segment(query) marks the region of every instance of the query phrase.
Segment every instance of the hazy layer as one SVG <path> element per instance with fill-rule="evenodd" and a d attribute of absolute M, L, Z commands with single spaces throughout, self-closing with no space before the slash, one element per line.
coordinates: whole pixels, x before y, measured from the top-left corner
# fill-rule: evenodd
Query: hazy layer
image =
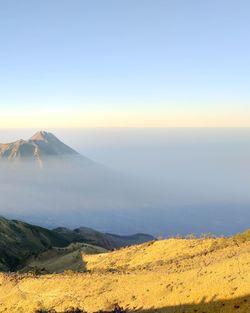
<path fill-rule="evenodd" d="M 102 176 L 98 173 L 79 174 L 79 170 L 67 174 L 67 183 L 64 178 L 64 172 L 48 175 L 39 182 L 35 177 L 35 184 L 24 191 L 25 185 L 15 182 L 1 178 L 1 187 L 2 195 L 0 203 L 0 210 L 4 214 L 27 218 L 40 223 L 76 226 L 85 225 L 95 227 L 102 230 L 126 233 L 137 231 L 151 232 L 157 234 L 200 232 L 232 233 L 249 227 L 250 212 L 249 208 L 250 202 L 249 188 L 250 182 L 250 129 L 96 129 L 74 130 L 52 129 L 51 131 L 64 142 L 91 159 L 120 172 L 117 178 Z M 8 142 L 21 137 L 28 138 L 34 130 L 2 130 L 0 134 L 0 142 Z"/>

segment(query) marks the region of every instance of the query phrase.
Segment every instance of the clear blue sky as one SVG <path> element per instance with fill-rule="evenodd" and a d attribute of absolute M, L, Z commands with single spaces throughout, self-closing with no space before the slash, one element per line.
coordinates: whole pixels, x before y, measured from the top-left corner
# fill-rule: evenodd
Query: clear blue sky
<path fill-rule="evenodd" d="M 108 0 L 45 0 L 39 1 L 29 0 L 0 0 L 0 113 L 0 123 L 2 127 L 27 126 L 51 127 L 98 126 L 250 126 L 250 2 L 246 0 Z"/>

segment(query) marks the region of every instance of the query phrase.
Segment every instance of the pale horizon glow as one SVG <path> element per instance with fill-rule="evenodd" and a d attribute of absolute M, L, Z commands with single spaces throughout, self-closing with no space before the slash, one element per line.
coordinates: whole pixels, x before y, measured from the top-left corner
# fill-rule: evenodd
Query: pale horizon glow
<path fill-rule="evenodd" d="M 0 128 L 32 128 L 36 129 L 61 128 L 97 128 L 101 127 L 108 128 L 159 128 L 180 128 L 229 128 L 250 127 L 250 116 L 236 111 L 231 111 L 227 112 L 219 111 L 215 114 L 209 111 L 192 113 L 187 111 L 177 112 L 173 111 L 171 112 L 163 111 L 159 112 L 155 111 L 129 111 L 111 112 L 96 110 L 91 111 L 63 109 L 64 110 L 48 109 L 28 109 L 26 110 L 16 110 L 14 112 L 6 110 L 2 110 L 0 117 Z"/>
<path fill-rule="evenodd" d="M 72 2 L 57 0 L 29 1 L 12 0 L 0 2 L 0 36 L 1 40 L 0 59 L 0 128 L 40 128 L 125 127 L 238 127 L 250 127 L 250 95 L 249 91 L 250 63 L 250 2 L 246 0 L 231 1 L 165 0 L 94 0 L 88 1 L 76 0 Z"/>

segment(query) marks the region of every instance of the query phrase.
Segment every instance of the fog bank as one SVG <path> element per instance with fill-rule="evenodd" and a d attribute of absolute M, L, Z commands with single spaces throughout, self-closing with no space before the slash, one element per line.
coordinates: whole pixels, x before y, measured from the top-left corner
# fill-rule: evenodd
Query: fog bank
<path fill-rule="evenodd" d="M 25 170 L 18 170 L 11 174 L 7 166 L 2 163 L 0 182 L 1 197 L 0 202 L 0 213 L 8 217 L 19 218 L 52 227 L 57 226 L 87 226 L 94 227 L 103 231 L 123 233 L 139 232 L 150 232 L 155 235 L 164 235 L 195 232 L 213 232 L 219 234 L 229 234 L 243 230 L 249 226 L 250 210 L 250 129 L 79 129 L 71 130 L 59 129 L 51 131 L 67 144 L 85 156 L 101 164 L 102 170 L 84 168 L 75 163 L 73 169 L 50 160 L 50 166 L 42 172 L 33 171 L 29 165 L 25 165 Z M 34 130 L 0 130 L 0 142 L 6 142 L 30 136 Z"/>

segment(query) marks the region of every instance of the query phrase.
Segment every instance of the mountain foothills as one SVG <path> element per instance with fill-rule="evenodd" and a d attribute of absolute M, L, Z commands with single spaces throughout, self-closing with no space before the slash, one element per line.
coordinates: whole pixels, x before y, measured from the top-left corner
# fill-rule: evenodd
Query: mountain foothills
<path fill-rule="evenodd" d="M 63 252 L 64 255 L 72 252 L 73 251 L 81 251 L 84 247 L 90 248 L 94 251 L 106 250 L 110 250 L 134 244 L 146 242 L 155 239 L 151 236 L 146 234 L 137 234 L 130 236 L 121 236 L 102 233 L 89 228 L 84 227 L 73 230 L 62 228 L 58 228 L 54 230 L 50 230 L 37 226 L 32 225 L 16 220 L 9 220 L 4 218 L 0 218 L 0 271 L 11 271 L 19 269 L 27 265 L 27 260 L 32 257 L 36 257 L 40 254 L 53 249 L 54 251 Z M 79 243 L 75 245 L 69 245 L 73 243 Z M 55 269 L 55 271 L 60 271 L 60 269 Z M 68 266 L 71 268 L 72 264 Z"/>
<path fill-rule="evenodd" d="M 23 272 L 33 269 L 32 273 L 0 273 L 0 312 L 22 313 L 47 312 L 85 312 L 110 311 L 118 305 L 128 312 L 151 313 L 159 312 L 164 313 L 231 313 L 235 312 L 250 313 L 250 231 L 232 237 L 224 238 L 209 237 L 199 238 L 172 238 L 165 240 L 155 240 L 142 244 L 111 251 L 84 243 L 72 244 L 66 248 L 54 247 L 27 259 Z M 62 240 L 50 232 L 46 234 L 51 240 L 61 244 Z M 32 229 L 39 238 L 43 230 Z M 59 272 L 63 269 L 72 269 L 58 274 L 51 272 Z M 35 268 L 40 270 L 40 275 L 36 274 Z"/>

